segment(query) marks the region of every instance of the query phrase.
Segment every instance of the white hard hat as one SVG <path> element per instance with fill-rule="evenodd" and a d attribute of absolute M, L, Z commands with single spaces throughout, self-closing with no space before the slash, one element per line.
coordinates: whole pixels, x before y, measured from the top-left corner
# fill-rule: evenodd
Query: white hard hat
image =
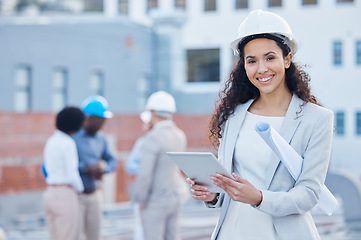
<path fill-rule="evenodd" d="M 176 106 L 174 98 L 168 93 L 164 91 L 158 91 L 154 93 L 148 98 L 148 100 L 146 106 L 146 110 L 162 111 L 165 112 L 174 113 L 176 110 Z"/>
<path fill-rule="evenodd" d="M 271 12 L 265 11 L 259 9 L 253 11 L 249 13 L 248 17 L 239 25 L 237 37 L 231 44 L 233 50 L 235 55 L 239 56 L 238 45 L 246 38 L 255 35 L 264 34 L 268 34 L 273 35 L 284 42 L 290 49 L 293 55 L 297 52 L 298 46 L 298 42 L 294 36 L 290 27 L 287 22 L 283 18 L 276 14 Z"/>

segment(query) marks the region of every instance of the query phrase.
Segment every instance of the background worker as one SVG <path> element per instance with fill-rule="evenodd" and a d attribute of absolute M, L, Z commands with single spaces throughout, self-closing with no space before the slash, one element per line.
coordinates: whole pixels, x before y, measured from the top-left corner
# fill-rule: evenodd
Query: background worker
<path fill-rule="evenodd" d="M 78 192 L 82 192 L 84 188 L 78 170 L 78 156 L 75 143 L 71 136 L 79 130 L 85 118 L 83 113 L 79 108 L 73 107 L 66 107 L 58 113 L 56 117 L 56 130 L 52 136 L 47 140 L 44 150 L 44 165 L 47 171 L 46 182 L 48 186 L 43 195 L 43 203 L 47 227 L 49 232 L 49 236 L 51 240 L 78 240 L 77 234 L 78 230 L 79 215 Z"/>
<path fill-rule="evenodd" d="M 140 117 L 143 123 L 142 128 L 142 130 L 144 134 L 136 140 L 132 149 L 126 162 L 125 167 L 126 172 L 130 175 L 136 175 L 138 171 L 140 159 L 140 148 L 144 139 L 145 134 L 149 131 L 151 130 L 152 126 L 150 122 L 151 118 L 151 112 L 147 110 L 143 111 L 140 115 Z"/>
<path fill-rule="evenodd" d="M 151 112 L 151 120 L 152 128 L 144 137 L 140 152 L 140 163 L 134 188 L 132 200 L 140 205 L 141 215 L 141 220 L 144 233 L 144 239 L 149 240 L 180 240 L 180 226 L 179 222 L 182 208 L 189 196 L 189 191 L 184 179 L 179 169 L 172 160 L 168 157 L 167 152 L 178 152 L 186 150 L 186 137 L 183 131 L 177 127 L 172 120 L 172 116 L 176 109 L 174 98 L 169 94 L 163 91 L 159 91 L 152 94 L 149 98 L 145 108 Z"/>
<path fill-rule="evenodd" d="M 103 198 L 102 191 L 98 188 L 103 175 L 115 170 L 117 166 L 117 161 L 111 153 L 109 149 L 107 141 L 104 135 L 100 130 L 107 118 L 111 118 L 113 115 L 108 109 L 108 103 L 105 98 L 96 95 L 85 100 L 83 104 L 82 110 L 86 116 L 82 129 L 73 137 L 76 143 L 79 157 L 79 172 L 84 185 L 84 190 L 79 196 L 80 222 L 79 239 L 84 232 L 86 240 L 97 240 L 102 239 L 101 235 L 102 211 Z"/>
<path fill-rule="evenodd" d="M 152 126 L 150 122 L 151 118 L 151 114 L 150 111 L 146 110 L 146 111 L 141 112 L 140 117 L 143 123 L 142 128 L 144 134 L 139 138 L 138 138 L 133 147 L 127 160 L 125 165 L 125 169 L 128 174 L 132 176 L 136 176 L 137 174 L 140 162 L 140 151 L 142 144 L 143 143 L 145 134 L 152 128 Z M 143 235 L 143 231 L 141 223 L 139 204 L 135 203 L 134 202 L 133 207 L 135 219 L 134 236 L 134 240 L 142 240 L 144 239 Z M 129 186 L 129 190 L 130 196 L 134 188 L 134 184 L 130 184 Z"/>

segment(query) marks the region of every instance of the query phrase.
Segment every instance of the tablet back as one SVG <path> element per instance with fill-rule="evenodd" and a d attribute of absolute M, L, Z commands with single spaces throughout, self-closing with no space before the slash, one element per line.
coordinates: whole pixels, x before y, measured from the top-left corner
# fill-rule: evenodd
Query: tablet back
<path fill-rule="evenodd" d="M 224 192 L 224 190 L 214 185 L 210 177 L 216 175 L 214 174 L 219 173 L 233 179 L 230 173 L 224 168 L 213 154 L 209 152 L 168 152 L 169 157 L 175 162 L 184 173 L 188 177 L 194 180 L 198 184 L 203 186 L 207 186 L 209 191 L 219 193 Z"/>

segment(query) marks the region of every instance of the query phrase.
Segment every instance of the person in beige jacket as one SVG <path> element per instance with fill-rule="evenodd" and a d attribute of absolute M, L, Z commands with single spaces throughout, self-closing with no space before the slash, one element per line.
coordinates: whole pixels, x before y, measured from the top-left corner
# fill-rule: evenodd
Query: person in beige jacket
<path fill-rule="evenodd" d="M 168 157 L 167 152 L 182 152 L 186 150 L 186 137 L 183 131 L 176 126 L 172 119 L 172 115 L 176 110 L 174 98 L 169 94 L 163 91 L 159 91 L 152 94 L 149 98 L 146 107 L 147 110 L 151 112 L 151 123 L 153 127 L 145 136 L 140 151 L 140 163 L 132 197 L 132 201 L 140 205 L 142 227 L 145 240 L 180 240 L 180 219 L 182 207 L 189 197 L 189 190 L 184 178 L 175 163 Z"/>

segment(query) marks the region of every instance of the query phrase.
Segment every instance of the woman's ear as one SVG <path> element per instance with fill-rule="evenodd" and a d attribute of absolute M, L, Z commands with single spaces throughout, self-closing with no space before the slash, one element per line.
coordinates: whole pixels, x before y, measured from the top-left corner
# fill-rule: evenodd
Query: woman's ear
<path fill-rule="evenodd" d="M 285 70 L 286 68 L 287 70 L 290 66 L 292 61 L 292 53 L 289 53 L 284 59 Z"/>

